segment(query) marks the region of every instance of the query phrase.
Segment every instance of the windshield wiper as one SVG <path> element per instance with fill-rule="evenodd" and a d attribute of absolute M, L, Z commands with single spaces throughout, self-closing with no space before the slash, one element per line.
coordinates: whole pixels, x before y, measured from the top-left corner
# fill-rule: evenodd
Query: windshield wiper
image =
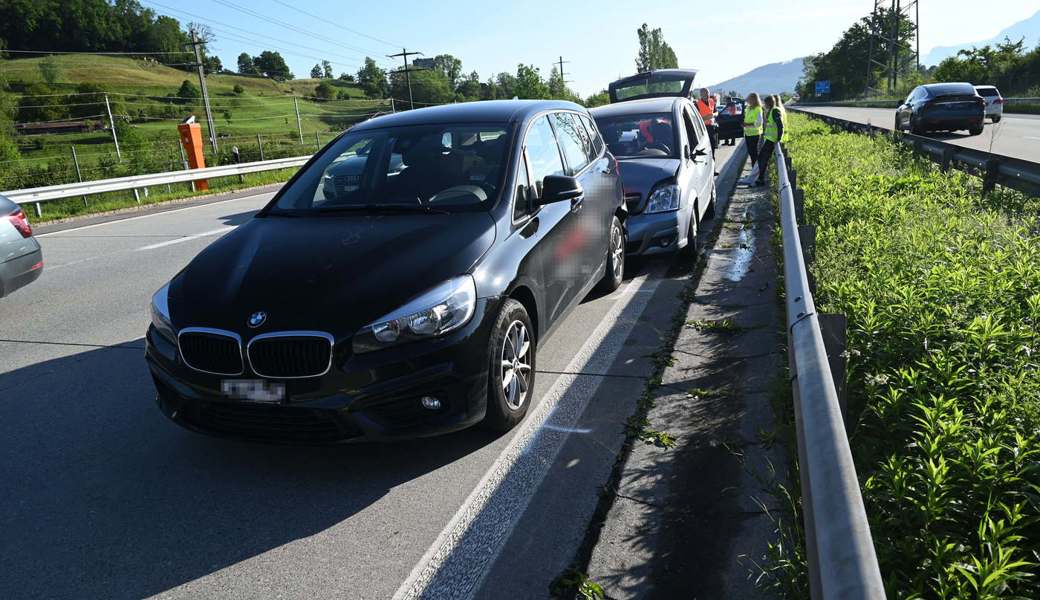
<path fill-rule="evenodd" d="M 349 212 L 368 212 L 373 213 L 384 212 L 416 213 L 433 214 L 451 214 L 447 211 L 439 209 L 434 209 L 426 205 L 398 204 L 352 204 L 350 205 L 345 205 L 322 207 L 315 209 L 320 213 Z"/>

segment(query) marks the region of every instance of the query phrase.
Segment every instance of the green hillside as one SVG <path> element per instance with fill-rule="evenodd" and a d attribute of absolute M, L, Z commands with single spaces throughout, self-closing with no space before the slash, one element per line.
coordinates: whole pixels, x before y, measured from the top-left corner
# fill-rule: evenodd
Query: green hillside
<path fill-rule="evenodd" d="M 74 144 L 85 180 L 122 173 L 112 166 L 115 151 L 101 94 L 83 94 L 80 86 L 89 85 L 108 94 L 120 133 L 124 164 L 130 158 L 144 164 L 136 169 L 176 168 L 180 160 L 176 125 L 188 115 L 195 115 L 208 139 L 202 98 L 177 98 L 178 91 L 185 80 L 198 87 L 198 75 L 146 60 L 94 55 L 68 55 L 43 58 L 0 60 L 0 79 L 5 79 L 15 104 L 21 107 L 15 114 L 15 123 L 87 121 L 93 123 L 93 131 L 70 133 L 34 132 L 15 135 L 22 159 L 0 169 L 0 190 L 61 182 L 75 176 L 68 164 Z M 207 83 L 221 153 L 215 157 L 207 145 L 207 165 L 230 161 L 230 147 L 238 146 L 243 160 L 258 160 L 261 154 L 256 135 L 260 134 L 265 158 L 308 153 L 340 131 L 378 111 L 390 110 L 387 101 L 367 99 L 359 88 L 336 80 L 301 79 L 283 82 L 231 74 L 207 75 Z M 333 85 L 334 97 L 323 102 L 315 98 L 315 87 L 323 80 Z M 45 84 L 40 65 L 48 61 L 56 73 L 51 84 Z M 293 97 L 297 95 L 304 140 L 301 145 Z"/>

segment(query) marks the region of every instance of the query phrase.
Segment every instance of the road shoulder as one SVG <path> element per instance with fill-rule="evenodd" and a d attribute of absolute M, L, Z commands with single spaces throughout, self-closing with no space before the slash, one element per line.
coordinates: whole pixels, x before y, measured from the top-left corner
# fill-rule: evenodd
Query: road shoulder
<path fill-rule="evenodd" d="M 783 373 L 783 325 L 776 292 L 777 272 L 773 235 L 774 214 L 769 188 L 739 189 L 732 196 L 715 248 L 707 252 L 707 260 L 671 355 L 643 427 L 674 439 L 674 444 L 635 443 L 624 464 L 614 492 L 616 496 L 599 533 L 587 570 L 589 579 L 602 586 L 608 598 L 744 598 L 757 596 L 753 579 L 774 535 L 769 491 L 776 473 L 786 473 L 786 455 L 773 441 L 772 397 Z"/>

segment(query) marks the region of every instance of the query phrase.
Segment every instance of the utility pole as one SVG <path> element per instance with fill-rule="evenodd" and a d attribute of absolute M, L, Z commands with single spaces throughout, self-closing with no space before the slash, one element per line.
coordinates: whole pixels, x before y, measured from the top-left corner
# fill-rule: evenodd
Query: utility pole
<path fill-rule="evenodd" d="M 900 71 L 907 66 L 900 58 L 900 51 L 911 47 L 901 31 L 903 17 L 912 20 L 912 32 L 908 35 L 913 35 L 916 43 L 915 47 L 916 67 L 920 71 L 919 1 L 919 0 L 875 0 L 870 22 L 870 39 L 867 66 L 867 86 L 869 91 L 874 85 L 874 67 L 881 67 L 886 72 L 887 86 L 890 91 L 896 88 Z M 882 58 L 874 58 L 875 37 L 889 54 Z M 910 9 L 914 9 L 912 18 Z M 885 3 L 889 5 L 886 12 Z"/>
<path fill-rule="evenodd" d="M 564 61 L 561 55 L 558 62 L 554 64 L 554 68 L 558 68 L 561 83 L 565 92 L 568 81 L 565 76 L 566 75 L 563 64 L 571 62 L 569 61 Z"/>
<path fill-rule="evenodd" d="M 121 154 L 115 125 L 109 102 L 109 98 L 107 94 L 105 94 L 105 100 L 106 110 L 110 124 L 110 128 L 118 159 L 121 160 Z"/>
<path fill-rule="evenodd" d="M 206 45 L 204 41 L 199 41 L 195 29 L 190 30 L 191 40 L 191 45 L 193 49 L 196 61 L 195 65 L 197 69 L 207 122 L 209 136 L 214 156 L 218 150 L 216 133 L 205 79 L 204 66 L 200 50 L 200 46 Z"/>
<path fill-rule="evenodd" d="M 304 139 L 302 129 L 302 123 L 299 109 L 298 104 L 298 99 L 294 94 L 293 98 L 296 117 L 298 128 L 299 138 L 301 145 L 304 143 Z"/>
<path fill-rule="evenodd" d="M 423 52 L 409 52 L 406 48 L 402 48 L 402 52 L 391 55 L 387 55 L 388 58 L 402 58 L 404 63 L 403 71 L 406 77 L 407 85 L 409 96 L 409 105 L 410 109 L 414 109 L 414 103 L 410 78 L 410 73 L 414 70 L 418 71 L 424 69 L 410 69 L 408 63 L 408 57 L 414 55 L 423 55 Z"/>

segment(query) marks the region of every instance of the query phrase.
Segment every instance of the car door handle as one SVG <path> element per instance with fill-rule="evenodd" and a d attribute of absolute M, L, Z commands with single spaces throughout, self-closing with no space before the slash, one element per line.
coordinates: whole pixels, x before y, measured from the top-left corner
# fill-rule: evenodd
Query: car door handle
<path fill-rule="evenodd" d="M 584 195 L 571 199 L 571 212 L 579 212 L 582 208 L 584 200 Z"/>

